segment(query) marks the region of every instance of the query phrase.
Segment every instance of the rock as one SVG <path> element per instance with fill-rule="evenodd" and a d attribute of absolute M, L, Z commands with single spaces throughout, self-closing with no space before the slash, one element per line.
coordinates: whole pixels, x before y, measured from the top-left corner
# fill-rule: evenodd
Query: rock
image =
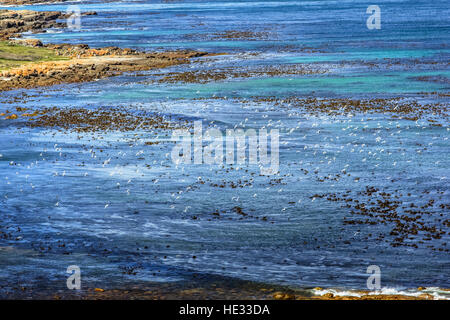
<path fill-rule="evenodd" d="M 295 299 L 295 296 L 291 294 L 285 294 L 281 292 L 276 292 L 273 294 L 273 298 L 279 300 L 291 300 Z"/>
<path fill-rule="evenodd" d="M 15 114 L 13 114 L 11 115 L 6 117 L 5 119 L 12 120 L 16 119 L 19 117 Z"/>
<path fill-rule="evenodd" d="M 80 15 L 84 16 L 97 15 L 97 12 L 93 11 L 87 11 L 89 12 L 85 12 Z"/>
<path fill-rule="evenodd" d="M 284 299 L 284 294 L 280 292 L 276 292 L 273 294 L 273 298 L 279 300 Z"/>
<path fill-rule="evenodd" d="M 26 10 L 19 10 L 15 11 L 9 10 L 0 10 L 0 39 L 11 39 L 15 37 L 20 37 L 21 33 L 29 31 L 34 33 L 39 32 L 45 32 L 45 29 L 51 28 L 64 27 L 65 23 L 55 21 L 59 19 L 64 19 L 66 15 L 64 13 L 55 11 L 49 12 L 41 12 Z M 3 4 L 6 0 L 2 0 Z"/>
<path fill-rule="evenodd" d="M 40 40 L 36 39 L 27 39 L 23 41 L 25 45 L 27 45 L 33 47 L 42 47 L 43 45 L 43 44 Z"/>

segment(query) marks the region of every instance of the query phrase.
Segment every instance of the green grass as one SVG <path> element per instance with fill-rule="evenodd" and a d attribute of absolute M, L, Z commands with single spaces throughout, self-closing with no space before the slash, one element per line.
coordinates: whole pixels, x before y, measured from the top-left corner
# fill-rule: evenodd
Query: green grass
<path fill-rule="evenodd" d="M 46 48 L 37 48 L 19 45 L 15 44 L 11 44 L 7 41 L 0 41 L 0 70 L 6 70 L 11 68 L 18 67 L 24 64 L 48 61 L 67 60 L 68 58 L 56 55 L 54 51 Z"/>

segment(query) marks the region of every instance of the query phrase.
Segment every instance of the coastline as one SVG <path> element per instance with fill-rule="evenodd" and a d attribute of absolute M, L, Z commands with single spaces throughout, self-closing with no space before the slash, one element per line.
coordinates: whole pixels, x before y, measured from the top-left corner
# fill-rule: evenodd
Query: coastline
<path fill-rule="evenodd" d="M 34 39 L 18 40 L 11 40 L 15 38 L 19 38 L 23 32 L 42 32 L 50 28 L 59 28 L 65 26 L 56 20 L 66 17 L 62 12 L 38 12 L 27 10 L 12 11 L 8 10 L 0 10 L 0 24 L 2 28 L 0 36 L 5 46 L 18 54 L 4 53 L 0 52 L 0 60 L 13 61 L 25 60 L 21 65 L 10 68 L 0 69 L 0 91 L 5 91 L 17 89 L 47 86 L 59 84 L 92 81 L 107 77 L 120 75 L 125 72 L 140 71 L 166 67 L 186 63 L 191 59 L 208 55 L 208 53 L 188 50 L 146 53 L 126 48 L 111 47 L 103 48 L 90 48 L 86 45 L 56 44 L 43 44 L 38 40 Z M 29 55 L 20 53 L 20 48 L 25 49 L 29 47 L 45 49 L 56 59 L 47 59 L 43 61 L 29 61 Z M 92 15 L 96 13 L 86 13 Z"/>
<path fill-rule="evenodd" d="M 289 286 L 250 281 L 234 278 L 210 274 L 198 274 L 194 273 L 187 280 L 167 282 L 134 281 L 124 286 L 114 286 L 104 287 L 98 284 L 91 283 L 87 286 L 83 284 L 80 290 L 69 290 L 60 284 L 65 284 L 65 281 L 46 283 L 45 289 L 37 291 L 32 287 L 22 286 L 0 290 L 0 299 L 14 299 L 27 300 L 31 299 L 44 300 L 347 300 L 450 300 L 450 289 L 420 287 L 415 289 L 399 290 L 392 288 L 383 288 L 377 291 L 351 289 L 351 290 L 332 288 L 326 289 L 318 287 L 314 288 L 297 288 Z"/>
<path fill-rule="evenodd" d="M 207 52 L 189 51 L 172 51 L 153 53 L 144 53 L 133 50 L 114 47 L 94 49 L 84 45 L 76 45 L 64 44 L 60 45 L 50 44 L 44 45 L 37 40 L 30 39 L 25 41 L 13 40 L 13 44 L 26 47 L 49 49 L 63 59 L 47 61 L 26 63 L 20 66 L 0 71 L 0 91 L 46 86 L 61 84 L 92 81 L 103 78 L 122 74 L 126 72 L 141 71 L 187 63 L 193 58 L 208 56 Z M 140 286 L 129 288 L 105 289 L 92 287 L 75 294 L 55 294 L 45 293 L 35 298 L 42 299 L 203 299 L 257 299 L 302 300 L 316 299 L 325 300 L 428 300 L 436 298 L 422 289 L 417 289 L 417 294 L 412 295 L 392 294 L 371 294 L 367 291 L 354 291 L 354 295 L 337 294 L 331 289 L 316 288 L 308 291 L 294 290 L 288 288 L 247 282 L 242 280 L 236 280 L 232 283 L 217 281 L 214 276 L 202 281 L 186 283 L 156 283 L 144 288 Z M 58 27 L 56 20 L 64 16 L 60 13 L 53 17 L 43 14 L 44 20 L 35 20 L 49 28 Z M 12 293 L 11 298 L 29 298 L 28 291 L 18 288 L 16 293 Z M 7 36 L 7 41 L 21 34 L 11 31 Z M 11 29 L 18 29 L 17 23 L 12 25 Z M 31 4 L 34 1 L 22 1 Z M 189 74 L 190 78 L 198 78 Z M 315 290 L 319 294 L 312 294 Z M 27 31 L 35 30 L 31 28 Z"/>
<path fill-rule="evenodd" d="M 41 4 L 60 3 L 67 2 L 68 0 L 22 0 L 0 0 L 0 4 L 10 6 L 29 5 Z"/>

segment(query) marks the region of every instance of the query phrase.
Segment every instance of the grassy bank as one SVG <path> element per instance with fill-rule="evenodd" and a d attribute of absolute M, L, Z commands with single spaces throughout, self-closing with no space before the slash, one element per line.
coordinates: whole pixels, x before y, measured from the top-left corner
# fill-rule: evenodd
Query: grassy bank
<path fill-rule="evenodd" d="M 49 61 L 68 60 L 68 58 L 66 57 L 56 55 L 54 51 L 50 49 L 38 47 L 32 47 L 10 43 L 9 41 L 0 41 L 0 71 L 2 71 L 21 66 L 22 65 L 30 63 Z"/>

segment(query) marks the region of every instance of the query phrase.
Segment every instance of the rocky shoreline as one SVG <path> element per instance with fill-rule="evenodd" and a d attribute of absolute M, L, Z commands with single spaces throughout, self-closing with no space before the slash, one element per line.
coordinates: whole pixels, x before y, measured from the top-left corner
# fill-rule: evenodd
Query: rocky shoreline
<path fill-rule="evenodd" d="M 44 32 L 48 29 L 55 28 L 62 28 L 66 26 L 65 23 L 56 21 L 59 19 L 63 19 L 68 18 L 66 14 L 61 12 L 55 11 L 40 12 L 28 10 L 18 10 L 16 11 L 3 9 L 5 10 L 0 10 L 0 40 L 8 40 L 12 38 L 16 38 L 21 37 L 21 33 L 28 32 L 35 33 L 40 32 Z"/>
<path fill-rule="evenodd" d="M 29 5 L 47 3 L 56 3 L 65 2 L 69 0 L 0 0 L 0 5 L 16 6 L 23 5 Z"/>
<path fill-rule="evenodd" d="M 27 10 L 14 11 L 8 10 L 0 10 L 0 39 L 6 41 L 6 45 L 49 49 L 56 56 L 66 58 L 55 61 L 30 61 L 17 67 L 0 70 L 0 91 L 4 91 L 22 88 L 30 88 L 67 83 L 86 82 L 112 76 L 116 76 L 125 72 L 140 71 L 166 67 L 189 62 L 189 59 L 208 55 L 204 52 L 184 50 L 180 51 L 172 51 L 152 53 L 145 53 L 130 49 L 114 47 L 90 49 L 88 45 L 54 44 L 43 44 L 37 39 L 13 40 L 11 38 L 19 38 L 23 32 L 42 32 L 49 28 L 63 28 L 65 24 L 57 21 L 67 16 L 60 12 L 38 12 Z M 29 60 L 27 56 L 17 56 L 7 55 L 0 50 L 0 59 L 21 60 Z M 96 13 L 86 13 L 91 15 Z"/>
<path fill-rule="evenodd" d="M 439 289 L 439 294 L 431 288 L 420 287 L 414 290 L 402 291 L 395 294 L 386 294 L 379 292 L 372 292 L 368 290 L 360 290 L 340 291 L 335 289 L 311 288 L 292 288 L 285 286 L 245 280 L 210 274 L 192 274 L 188 279 L 174 282 L 144 282 L 131 283 L 123 287 L 104 287 L 99 284 L 82 285 L 81 290 L 69 290 L 59 283 L 52 281 L 46 283 L 45 288 L 37 290 L 32 286 L 21 286 L 5 288 L 0 288 L 0 299 L 27 299 L 50 300 L 433 300 L 448 299 L 449 289 Z"/>
<path fill-rule="evenodd" d="M 67 83 L 87 82 L 111 76 L 116 76 L 125 72 L 149 70 L 155 68 L 162 68 L 183 63 L 188 63 L 190 58 L 199 57 L 207 54 L 206 53 L 187 51 L 179 51 L 148 54 L 139 53 L 116 48 L 104 48 L 100 49 L 90 49 L 86 50 L 93 56 L 80 58 L 72 58 L 66 61 L 54 61 L 39 63 L 28 64 L 2 72 L 0 78 L 0 91 L 4 91 L 22 88 L 29 88 L 46 86 Z M 79 54 L 78 47 L 71 47 L 76 54 Z M 115 54 L 111 52 L 119 52 L 119 54 Z"/>

